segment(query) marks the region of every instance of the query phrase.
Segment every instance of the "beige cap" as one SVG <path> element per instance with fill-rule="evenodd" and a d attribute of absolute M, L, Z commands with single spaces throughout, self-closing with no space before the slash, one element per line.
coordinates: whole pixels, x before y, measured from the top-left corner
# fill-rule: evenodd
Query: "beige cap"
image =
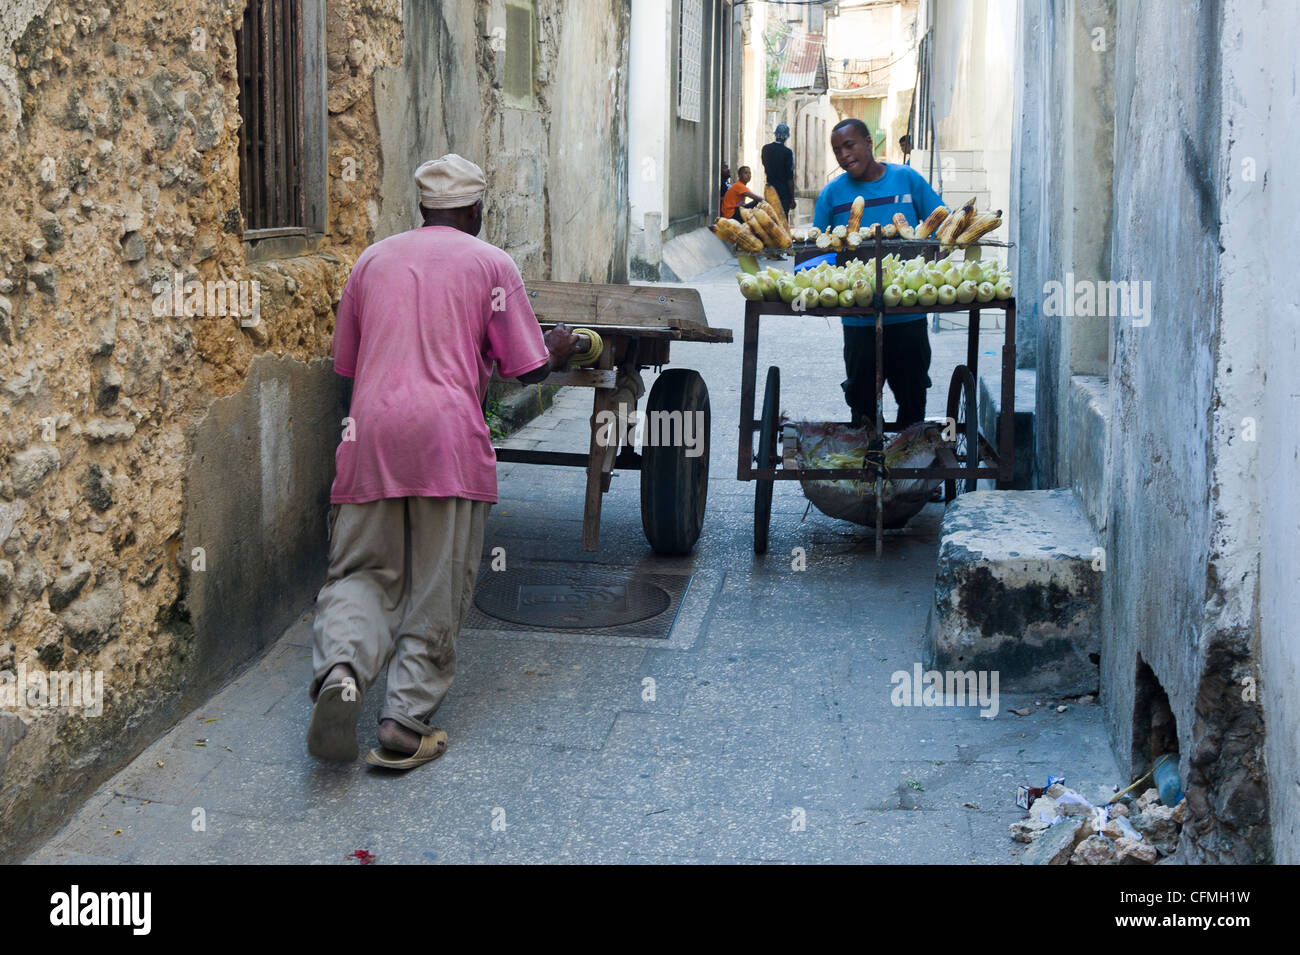
<path fill-rule="evenodd" d="M 431 209 L 446 209 L 470 206 L 482 199 L 486 188 L 486 182 L 482 169 L 474 163 L 456 154 L 448 154 L 437 159 L 424 162 L 416 171 L 414 177 L 420 196 L 420 206 Z"/>

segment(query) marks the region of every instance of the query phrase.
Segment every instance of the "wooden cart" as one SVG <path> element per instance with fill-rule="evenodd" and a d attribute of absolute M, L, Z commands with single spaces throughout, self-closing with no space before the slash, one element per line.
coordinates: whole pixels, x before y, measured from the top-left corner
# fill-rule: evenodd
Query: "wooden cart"
<path fill-rule="evenodd" d="M 840 266 L 855 257 L 877 259 L 874 304 L 864 308 L 811 308 L 801 312 L 782 302 L 746 301 L 743 350 L 737 479 L 756 482 L 754 521 L 754 552 L 766 553 L 774 482 L 781 480 L 841 480 L 874 481 L 876 502 L 875 555 L 881 556 L 883 529 L 883 486 L 887 469 L 867 455 L 863 468 L 819 469 L 797 467 L 793 441 L 785 441 L 780 430 L 780 374 L 777 365 L 768 368 L 760 418 L 755 420 L 759 326 L 761 316 L 786 315 L 866 316 L 875 318 L 877 434 L 886 435 L 899 430 L 898 423 L 883 421 L 883 319 L 884 315 L 967 311 L 969 320 L 966 364 L 957 366 L 950 382 L 946 411 L 956 437 L 951 448 L 942 448 L 937 465 L 888 470 L 888 478 L 944 480 L 946 501 L 962 492 L 974 490 L 978 479 L 993 479 L 999 489 L 1013 485 L 1014 453 L 1015 298 L 968 304 L 885 307 L 881 294 L 881 257 L 895 251 L 906 258 L 918 252 L 931 255 L 938 247 L 938 240 L 884 241 L 877 239 L 836 257 Z M 980 314 L 987 309 L 1005 312 L 1005 336 L 1001 357 L 1001 402 L 997 424 L 996 446 L 978 430 L 978 369 Z M 796 263 L 819 253 L 800 249 L 795 255 Z M 980 245 L 1002 246 L 991 241 Z"/>
<path fill-rule="evenodd" d="M 561 322 L 574 327 L 589 327 L 600 335 L 605 347 L 593 366 L 553 373 L 542 384 L 590 387 L 594 392 L 589 444 L 586 453 L 497 448 L 498 461 L 582 467 L 587 471 L 582 540 L 583 551 L 597 551 L 603 494 L 609 489 L 614 469 L 641 470 L 641 511 L 644 534 L 657 554 L 689 553 L 699 537 L 706 505 L 709 457 L 709 403 L 707 387 L 697 371 L 673 368 L 659 375 L 648 395 L 644 414 L 703 412 L 703 452 L 692 458 L 684 446 L 644 444 L 641 453 L 624 446 L 611 461 L 607 449 L 609 429 L 602 424 L 608 419 L 619 372 L 668 365 L 671 341 L 732 342 L 732 330 L 709 328 L 698 292 L 694 289 L 537 281 L 526 283 L 534 313 L 544 330 Z"/>

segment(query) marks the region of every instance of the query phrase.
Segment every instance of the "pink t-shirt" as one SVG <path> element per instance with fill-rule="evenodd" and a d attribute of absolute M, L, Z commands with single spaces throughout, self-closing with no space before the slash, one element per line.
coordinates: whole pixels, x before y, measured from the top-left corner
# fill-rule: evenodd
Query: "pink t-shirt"
<path fill-rule="evenodd" d="M 456 497 L 493 502 L 497 501 L 496 460 L 481 407 L 494 360 L 504 378 L 518 377 L 543 365 L 549 356 L 517 267 L 504 251 L 456 229 L 434 225 L 400 233 L 366 248 L 354 266 L 339 305 L 333 342 L 336 373 L 354 378 L 350 419 L 336 453 L 336 473 L 330 503 L 360 503 L 394 497 Z"/>

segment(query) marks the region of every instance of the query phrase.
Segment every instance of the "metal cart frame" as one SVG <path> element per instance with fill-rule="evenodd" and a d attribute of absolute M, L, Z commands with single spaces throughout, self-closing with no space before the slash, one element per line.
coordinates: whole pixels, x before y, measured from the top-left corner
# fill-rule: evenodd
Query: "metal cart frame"
<path fill-rule="evenodd" d="M 993 479 L 1000 490 L 1012 486 L 1014 466 L 1015 298 L 967 304 L 885 307 L 881 291 L 882 275 L 881 257 L 890 253 L 913 254 L 919 249 L 937 249 L 937 241 L 893 241 L 877 239 L 837 258 L 838 264 L 873 254 L 876 260 L 875 296 L 871 307 L 797 309 L 783 302 L 747 301 L 744 327 L 737 480 L 757 482 L 755 514 L 755 553 L 765 553 L 773 482 L 795 480 L 874 480 L 876 484 L 875 555 L 881 557 L 883 533 L 883 484 L 887 471 L 890 478 L 945 480 L 948 501 L 962 490 L 973 490 L 978 479 Z M 955 369 L 949 392 L 948 417 L 954 419 L 956 438 L 965 438 L 966 462 L 960 462 L 955 449 L 941 449 L 939 464 L 929 467 L 888 469 L 868 457 L 862 468 L 820 469 L 797 467 L 793 443 L 782 440 L 776 419 L 779 415 L 779 368 L 770 366 L 762 419 L 755 418 L 759 326 L 762 316 L 875 316 L 877 435 L 899 430 L 898 422 L 883 421 L 883 320 L 886 315 L 924 313 L 968 312 L 967 363 Z M 987 310 L 1005 312 L 1005 340 L 1002 348 L 1001 405 L 997 421 L 996 449 L 979 431 L 977 404 L 980 314 Z M 759 453 L 755 452 L 754 435 L 759 433 Z"/>

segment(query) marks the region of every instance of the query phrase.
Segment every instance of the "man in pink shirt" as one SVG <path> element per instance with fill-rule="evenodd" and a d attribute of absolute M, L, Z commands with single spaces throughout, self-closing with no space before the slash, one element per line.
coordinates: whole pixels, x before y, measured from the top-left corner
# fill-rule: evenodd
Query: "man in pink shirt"
<path fill-rule="evenodd" d="M 428 723 L 454 679 L 456 638 L 471 601 L 482 551 L 486 515 L 496 496 L 496 460 L 481 407 L 494 361 L 502 376 L 532 383 L 565 366 L 579 342 L 563 324 L 542 335 L 517 268 L 506 252 L 478 239 L 486 181 L 479 166 L 453 154 L 422 164 L 415 174 L 425 226 L 370 245 L 356 261 L 338 308 L 333 348 L 336 372 L 353 379 L 351 405 L 336 456 L 336 477 L 331 491 L 330 564 L 314 622 L 312 699 L 316 701 L 307 738 L 310 753 L 325 760 L 352 760 L 357 754 L 356 726 L 363 696 L 386 665 L 387 695 L 380 717 L 379 744 L 365 759 L 367 763 L 404 770 L 438 757 L 446 748 L 446 734 Z"/>

